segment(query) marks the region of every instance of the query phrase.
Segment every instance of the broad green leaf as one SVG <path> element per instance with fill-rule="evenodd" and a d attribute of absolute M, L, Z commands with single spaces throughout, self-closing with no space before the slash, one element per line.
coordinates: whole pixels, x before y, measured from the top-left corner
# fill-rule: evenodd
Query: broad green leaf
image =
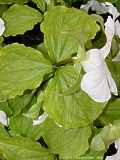
<path fill-rule="evenodd" d="M 28 89 L 33 89 L 38 87 L 41 83 L 45 75 L 51 72 L 52 71 L 52 67 L 49 61 L 44 58 L 40 52 L 34 49 L 29 47 L 25 47 L 24 45 L 16 44 L 12 44 L 0 49 L 0 76 L 1 74 L 0 81 L 0 100 L 4 100 L 8 99 L 13 98 L 17 95 L 22 95 L 25 90 Z"/>
<path fill-rule="evenodd" d="M 104 154 L 103 152 L 91 152 L 89 153 L 84 155 L 79 158 L 79 160 L 103 160 Z"/>
<path fill-rule="evenodd" d="M 109 60 L 107 62 L 108 65 L 113 78 L 115 80 L 118 90 L 119 94 L 120 92 L 120 71 L 119 73 L 120 69 L 120 62 L 119 61 L 115 61 Z"/>
<path fill-rule="evenodd" d="M 47 48 L 46 48 L 44 43 L 42 43 L 38 45 L 37 48 L 44 56 L 45 57 L 47 57 L 45 58 L 51 60 L 48 54 Z"/>
<path fill-rule="evenodd" d="M 10 118 L 10 123 L 9 125 L 10 131 L 9 131 L 12 136 L 17 136 L 28 137 L 34 140 L 38 140 L 42 135 L 41 129 L 40 125 L 35 125 L 34 127 L 32 119 L 24 116 L 25 115 L 20 115 L 15 117 Z"/>
<path fill-rule="evenodd" d="M 11 116 L 13 113 L 12 109 L 11 108 L 8 103 L 9 102 L 0 102 L 0 111 L 4 111 L 7 115 L 7 116 Z"/>
<path fill-rule="evenodd" d="M 59 158 L 60 157 L 64 159 L 70 159 L 74 158 L 75 159 L 82 155 L 88 150 L 89 146 L 88 139 L 90 138 L 91 134 L 91 129 L 90 127 L 86 127 L 73 129 L 65 129 L 62 127 L 60 127 L 51 120 L 50 119 L 46 119 L 42 125 L 41 123 L 41 130 L 43 131 L 42 135 L 49 148 L 51 152 L 55 154 L 59 154 Z"/>
<path fill-rule="evenodd" d="M 25 114 L 24 112 L 24 115 L 30 118 L 35 119 L 39 116 L 40 111 L 42 107 L 43 100 L 43 96 L 42 91 L 38 96 L 36 101 L 37 102 L 33 104 Z"/>
<path fill-rule="evenodd" d="M 28 6 L 26 6 L 15 4 L 16 5 L 12 5 L 5 13 L 4 11 L 3 18 L 5 22 L 6 28 L 4 35 L 5 36 L 12 36 L 10 35 L 14 36 L 18 34 L 22 34 L 28 30 L 31 30 L 34 26 L 36 24 L 40 22 L 41 22 L 42 18 L 42 17 L 41 13 L 34 9 Z"/>
<path fill-rule="evenodd" d="M 29 0 L 0 0 L 0 4 L 8 4 L 17 3 L 21 3 L 21 4 L 28 1 Z"/>
<path fill-rule="evenodd" d="M 47 8 L 45 0 L 33 0 L 34 3 L 36 3 L 38 8 L 43 12 L 47 11 L 46 10 L 46 6 Z"/>
<path fill-rule="evenodd" d="M 41 29 L 42 31 L 45 35 L 45 44 L 48 51 L 49 56 L 50 56 L 54 63 L 58 63 L 67 59 L 71 58 L 71 56 L 77 52 L 79 45 L 80 45 L 83 47 L 85 43 L 89 40 L 94 38 L 96 34 L 97 31 L 99 31 L 99 27 L 96 22 L 96 20 L 92 17 L 88 15 L 84 12 L 80 10 L 73 8 L 69 8 L 62 6 L 56 6 L 49 10 L 47 14 L 45 14 L 45 18 L 41 26 Z"/>
<path fill-rule="evenodd" d="M 116 98 L 118 99 L 113 99 L 115 100 L 111 101 L 108 103 L 106 108 L 101 116 L 102 119 L 108 123 L 113 122 L 115 120 L 119 120 L 120 118 L 120 98 Z"/>
<path fill-rule="evenodd" d="M 9 123 L 10 128 L 10 132 L 11 134 L 16 136 L 20 135 L 26 137 L 29 132 L 30 129 L 31 131 L 32 123 L 32 119 L 26 117 L 21 115 L 18 116 L 10 118 L 10 125 Z"/>
<path fill-rule="evenodd" d="M 4 4 L 0 4 L 0 16 L 2 16 L 2 15 L 8 8 L 8 6 Z"/>
<path fill-rule="evenodd" d="M 53 155 L 49 153 L 47 149 L 42 148 L 41 145 L 27 138 L 17 137 L 6 138 L 0 137 L 0 152 L 2 152 L 8 160 L 54 160 Z"/>
<path fill-rule="evenodd" d="M 102 112 L 105 106 L 105 103 L 97 103 L 94 101 L 88 96 L 83 92 L 80 89 L 80 79 L 78 70 L 75 69 L 74 66 L 68 66 L 70 65 L 62 67 L 61 67 L 56 71 L 55 75 L 49 82 L 44 95 L 44 101 L 43 106 L 46 113 L 53 119 L 58 123 L 62 125 L 67 128 L 71 128 L 82 127 L 91 124 Z"/>
<path fill-rule="evenodd" d="M 100 132 L 101 133 L 99 133 L 93 137 L 91 144 L 91 150 L 96 151 L 106 151 L 110 144 L 114 142 L 115 140 L 120 138 L 120 121 L 114 121 L 113 124 L 110 124 L 104 127 Z"/>
<path fill-rule="evenodd" d="M 9 136 L 8 132 L 7 132 L 2 124 L 0 124 L 0 135 L 1 139 L 3 137 L 9 137 Z"/>
<path fill-rule="evenodd" d="M 119 44 L 116 39 L 113 39 L 112 41 L 112 45 L 110 55 L 111 58 L 114 58 L 119 52 Z"/>
<path fill-rule="evenodd" d="M 12 110 L 13 114 L 13 116 L 16 116 L 20 114 L 27 105 L 29 105 L 34 98 L 34 95 L 32 91 L 31 93 L 27 92 L 29 93 L 24 93 L 24 95 L 18 96 L 17 96 L 13 99 L 11 99 L 7 102 L 9 102 L 9 106 Z"/>

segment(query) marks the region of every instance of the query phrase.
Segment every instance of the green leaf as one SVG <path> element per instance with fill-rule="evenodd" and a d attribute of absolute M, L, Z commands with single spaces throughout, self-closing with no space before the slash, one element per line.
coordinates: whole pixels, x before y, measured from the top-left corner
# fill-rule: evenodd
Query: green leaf
<path fill-rule="evenodd" d="M 110 71 L 114 80 L 115 80 L 118 90 L 119 94 L 120 92 L 120 62 L 118 61 L 116 61 L 108 60 L 107 63 Z"/>
<path fill-rule="evenodd" d="M 57 63 L 65 60 L 71 58 L 72 55 L 76 53 L 80 44 L 83 47 L 85 43 L 89 40 L 94 38 L 96 34 L 96 33 L 99 29 L 99 27 L 96 22 L 96 20 L 92 17 L 88 15 L 84 12 L 80 10 L 73 8 L 67 8 L 63 6 L 56 6 L 49 10 L 47 14 L 45 14 L 45 18 L 41 26 L 41 29 L 42 31 L 45 35 L 45 44 L 49 55 L 55 64 L 55 62 Z M 92 31 L 91 29 L 92 27 Z"/>
<path fill-rule="evenodd" d="M 11 99 L 8 101 L 9 105 L 9 106 L 12 110 L 13 114 L 13 116 L 16 116 L 20 114 L 27 105 L 29 105 L 34 98 L 34 96 L 33 92 L 29 93 L 30 92 L 26 93 L 25 94 L 21 96 L 17 96 L 13 99 Z"/>
<path fill-rule="evenodd" d="M 44 43 L 42 43 L 38 45 L 37 48 L 42 54 L 43 52 L 43 54 L 45 58 L 50 60 L 51 62 L 51 60 L 48 54 L 47 48 L 46 48 Z"/>
<path fill-rule="evenodd" d="M 70 65 L 59 68 L 56 72 L 55 75 L 49 82 L 47 87 L 45 91 L 44 98 L 43 106 L 46 113 L 53 119 L 58 123 L 62 125 L 67 128 L 71 128 L 82 127 L 91 124 L 102 112 L 105 106 L 105 103 L 98 103 L 92 100 L 89 96 L 80 90 L 80 80 L 79 71 L 74 68 L 74 66 L 68 66 Z"/>
<path fill-rule="evenodd" d="M 24 115 L 30 118 L 35 119 L 39 116 L 40 110 L 42 107 L 43 100 L 43 96 L 42 92 L 38 95 L 37 100 L 37 102 L 31 106 L 29 110 L 28 111 L 24 113 Z"/>
<path fill-rule="evenodd" d="M 9 136 L 8 132 L 7 132 L 2 124 L 0 124 L 0 135 L 1 139 L 3 137 L 9 137 Z"/>
<path fill-rule="evenodd" d="M 8 4 L 17 3 L 21 3 L 21 4 L 28 1 L 29 0 L 0 0 L 0 4 Z"/>
<path fill-rule="evenodd" d="M 20 116 L 10 118 L 10 125 L 9 123 L 10 129 L 11 131 L 9 132 L 13 135 L 11 136 L 15 135 L 13 136 L 19 136 L 20 135 L 26 137 L 29 132 L 30 129 L 31 131 L 32 123 L 32 119 L 26 117 L 21 115 L 18 115 Z"/>
<path fill-rule="evenodd" d="M 79 158 L 79 160 L 103 160 L 104 154 L 103 152 L 91 152 L 89 153 L 84 155 Z"/>
<path fill-rule="evenodd" d="M 42 17 L 41 13 L 34 9 L 28 6 L 26 6 L 15 4 L 16 5 L 12 5 L 5 13 L 4 11 L 3 18 L 5 22 L 6 28 L 4 35 L 5 36 L 12 36 L 10 35 L 14 36 L 18 34 L 22 34 L 28 30 L 31 30 L 34 26 L 36 24 L 40 22 L 41 22 L 42 18 Z"/>
<path fill-rule="evenodd" d="M 13 112 L 8 103 L 9 102 L 0 102 L 0 110 L 5 112 L 7 115 L 7 116 L 11 116 Z"/>
<path fill-rule="evenodd" d="M 4 154 L 7 159 L 12 160 L 54 160 L 53 155 L 49 153 L 47 149 L 42 148 L 40 144 L 36 143 L 33 141 L 27 138 L 17 137 L 6 138 L 0 137 L 0 151 Z"/>
<path fill-rule="evenodd" d="M 70 159 L 74 158 L 75 159 L 82 155 L 88 150 L 89 146 L 88 139 L 90 138 L 91 134 L 91 128 L 89 127 L 80 128 L 72 129 L 65 129 L 62 127 L 60 127 L 51 120 L 50 119 L 46 119 L 42 125 L 41 123 L 41 130 L 43 131 L 42 135 L 49 148 L 51 152 L 55 154 L 59 154 L 59 157 L 65 159 Z"/>
<path fill-rule="evenodd" d="M 0 18 L 4 12 L 8 9 L 8 6 L 3 4 L 0 4 Z"/>
<path fill-rule="evenodd" d="M 9 126 L 10 130 L 9 133 L 10 131 L 11 136 L 17 136 L 28 137 L 34 140 L 38 140 L 42 135 L 41 129 L 40 125 L 35 125 L 34 127 L 33 122 L 34 121 L 30 118 L 24 116 L 24 115 L 20 115 L 15 117 L 10 118 L 10 122 Z"/>
<path fill-rule="evenodd" d="M 46 5 L 45 0 L 33 0 L 34 3 L 36 3 L 38 8 L 43 12 L 47 11 L 46 10 Z"/>
<path fill-rule="evenodd" d="M 114 121 L 113 124 L 110 124 L 104 127 L 100 132 L 101 133 L 99 133 L 93 137 L 91 144 L 91 150 L 94 151 L 106 151 L 110 144 L 114 142 L 115 140 L 120 138 L 120 121 Z"/>
<path fill-rule="evenodd" d="M 4 100 L 8 99 L 13 98 L 17 95 L 22 95 L 25 90 L 28 89 L 33 89 L 38 87 L 41 83 L 43 79 L 46 74 L 51 73 L 52 69 L 51 63 L 42 56 L 41 52 L 29 47 L 25 47 L 24 45 L 14 44 L 12 44 L 0 49 L 0 76 L 0 100 Z"/>
<path fill-rule="evenodd" d="M 108 123 L 111 123 L 115 120 L 119 120 L 120 118 L 120 98 L 116 98 L 118 99 L 113 99 L 115 100 L 111 101 L 108 103 L 106 108 L 101 116 L 102 119 Z"/>

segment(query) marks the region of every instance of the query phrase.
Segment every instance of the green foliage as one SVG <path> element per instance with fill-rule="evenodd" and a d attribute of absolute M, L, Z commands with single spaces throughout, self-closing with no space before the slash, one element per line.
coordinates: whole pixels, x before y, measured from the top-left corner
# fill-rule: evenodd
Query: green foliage
<path fill-rule="evenodd" d="M 114 121 L 114 122 L 104 127 L 100 132 L 101 133 L 99 133 L 93 137 L 91 144 L 91 150 L 96 151 L 102 151 L 107 150 L 107 149 L 111 143 L 112 143 L 120 137 L 120 121 L 118 120 L 119 121 Z"/>
<path fill-rule="evenodd" d="M 85 154 L 85 155 L 80 157 L 79 160 L 89 160 L 87 159 L 94 160 L 103 160 L 104 154 L 103 152 L 91 152 L 87 154 Z"/>
<path fill-rule="evenodd" d="M 59 157 L 65 159 L 69 159 L 76 158 L 76 159 L 81 155 L 82 155 L 88 150 L 89 146 L 88 140 L 91 135 L 91 128 L 89 127 L 80 128 L 72 129 L 65 129 L 62 127 L 60 127 L 51 120 L 49 119 L 48 119 L 41 125 L 42 135 L 49 148 L 51 152 L 55 154 L 59 154 L 61 156 Z"/>
<path fill-rule="evenodd" d="M 45 19 L 42 24 L 41 29 L 45 36 L 45 43 L 47 50 L 48 48 L 48 53 L 54 63 L 58 63 L 65 60 L 70 58 L 71 56 L 77 52 L 78 48 L 79 44 L 80 45 L 84 48 L 84 44 L 89 40 L 93 39 L 95 36 L 97 31 L 99 31 L 99 27 L 96 22 L 96 20 L 88 15 L 84 12 L 80 10 L 78 10 L 74 8 L 69 8 L 71 9 L 62 6 L 58 6 L 58 7 L 53 8 L 45 15 Z M 88 23 L 89 25 L 89 26 L 87 25 Z M 92 27 L 92 31 L 91 29 Z"/>
<path fill-rule="evenodd" d="M 57 70 L 55 74 L 54 78 L 51 79 L 45 91 L 44 101 L 43 106 L 44 104 L 44 109 L 49 115 L 51 117 L 57 122 L 67 128 L 73 128 L 86 126 L 92 123 L 101 113 L 105 106 L 105 103 L 97 103 L 95 102 L 78 88 L 80 79 L 79 74 L 79 72 L 73 67 L 75 66 L 71 66 L 67 65 L 69 66 L 62 67 Z"/>
<path fill-rule="evenodd" d="M 4 137 L 0 137 L 0 151 L 6 155 L 7 159 L 12 160 L 34 160 L 32 159 L 37 160 L 54 160 L 54 159 L 53 155 L 49 153 L 46 149 L 42 148 L 40 144 L 36 143 L 33 141 L 27 138 L 17 137 L 9 138 L 5 137 L 4 139 Z"/>
<path fill-rule="evenodd" d="M 23 4 L 24 3 L 28 1 L 29 0 L 0 0 L 0 4 L 6 4 L 19 3 Z"/>
<path fill-rule="evenodd" d="M 0 65 L 1 63 L 0 69 L 0 73 L 1 77 L 0 78 L 0 100 L 4 100 L 8 99 L 13 98 L 17 95 L 21 95 L 27 89 L 33 89 L 39 86 L 44 78 L 44 76 L 52 71 L 52 68 L 50 62 L 44 58 L 40 52 L 32 48 L 26 47 L 23 45 L 16 44 L 12 44 L 0 49 Z"/>
<path fill-rule="evenodd" d="M 91 58 L 91 64 L 87 64 L 87 69 L 84 69 L 84 63 L 89 57 L 87 50 L 95 48 L 100 49 L 105 45 L 107 38 L 105 32 L 105 25 L 106 17 L 96 14 L 90 14 L 83 10 L 77 8 L 89 1 L 87 0 L 31 0 L 0 0 L 0 31 L 3 24 L 1 18 L 3 19 L 5 26 L 5 30 L 0 39 L 0 159 L 3 160 L 85 160 L 103 160 L 104 154 L 111 143 L 120 138 L 120 64 L 120 60 L 114 62 L 113 58 L 119 54 L 120 44 L 119 36 L 114 36 L 109 54 L 106 58 L 101 60 L 100 76 L 104 74 L 101 79 L 105 78 L 107 86 L 106 90 L 110 88 L 111 96 L 110 100 L 103 103 L 99 103 L 95 101 L 81 89 L 81 81 L 85 74 L 86 70 L 91 71 L 93 67 L 97 71 L 93 76 L 98 80 L 96 75 L 100 70 L 94 67 L 97 66 L 98 59 Z M 113 93 L 108 82 L 108 75 L 107 65 L 118 89 L 118 95 L 112 95 Z M 3 118 L 1 115 L 1 111 L 5 112 L 7 116 L 8 126 L 4 126 L 2 122 Z M 112 4 L 116 5 L 118 10 L 120 9 L 120 4 L 118 0 L 109 0 Z M 45 120 L 42 115 L 49 115 Z M 35 121 L 40 122 L 35 125 Z M 100 0 L 99 2 L 104 2 L 104 0 Z M 76 8 L 71 6 L 76 6 Z"/>
<path fill-rule="evenodd" d="M 12 5 L 5 13 L 4 11 L 3 18 L 5 20 L 6 24 L 6 30 L 4 34 L 6 36 L 12 36 L 10 35 L 14 36 L 18 34 L 22 34 L 28 30 L 31 30 L 34 26 L 36 24 L 41 22 L 42 18 L 42 17 L 41 13 L 34 9 L 25 5 L 25 6 L 20 5 L 16 4 L 14 5 Z"/>
<path fill-rule="evenodd" d="M 46 3 L 44 0 L 33 0 L 33 2 L 37 4 L 38 8 L 43 12 L 47 11 L 46 10 L 46 6 L 47 8 Z"/>

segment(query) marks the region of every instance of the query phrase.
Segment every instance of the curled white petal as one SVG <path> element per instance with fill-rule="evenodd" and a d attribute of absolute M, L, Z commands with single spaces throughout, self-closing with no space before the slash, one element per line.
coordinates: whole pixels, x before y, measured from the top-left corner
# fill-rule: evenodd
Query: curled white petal
<path fill-rule="evenodd" d="M 111 48 L 112 40 L 115 33 L 114 24 L 114 23 L 113 19 L 109 16 L 105 24 L 105 31 L 106 39 L 107 39 L 106 43 L 104 47 L 100 49 L 100 51 L 104 58 L 105 59 L 109 53 Z"/>
<path fill-rule="evenodd" d="M 4 21 L 0 18 L 0 36 L 2 36 L 3 32 L 4 34 L 5 28 Z"/>
<path fill-rule="evenodd" d="M 86 10 L 88 13 L 88 11 L 90 8 L 90 7 L 94 6 L 97 2 L 94 0 L 90 0 L 92 1 L 88 1 L 88 3 L 83 5 L 82 4 L 80 8 Z"/>
<path fill-rule="evenodd" d="M 107 12 L 111 14 L 112 15 L 114 20 L 120 15 L 120 14 L 117 9 L 117 8 L 113 6 L 110 2 L 101 3 L 107 7 Z"/>
<path fill-rule="evenodd" d="M 33 125 L 38 125 L 44 122 L 45 120 L 48 116 L 48 114 L 47 113 L 43 113 L 42 115 L 37 118 L 39 119 L 33 120 Z"/>
<path fill-rule="evenodd" d="M 120 39 L 120 23 L 117 19 L 115 22 L 115 35 L 118 35 Z"/>
<path fill-rule="evenodd" d="M 8 126 L 8 119 L 6 113 L 4 111 L 0 111 L 0 124 L 1 122 L 4 126 Z"/>

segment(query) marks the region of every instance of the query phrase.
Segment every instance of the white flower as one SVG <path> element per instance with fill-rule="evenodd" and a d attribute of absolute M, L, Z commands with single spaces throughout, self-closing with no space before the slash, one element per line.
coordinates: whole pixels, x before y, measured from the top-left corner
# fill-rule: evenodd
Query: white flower
<path fill-rule="evenodd" d="M 117 9 L 117 8 L 112 5 L 112 4 L 108 2 L 102 3 L 100 3 L 94 0 L 90 0 L 92 1 L 88 1 L 88 3 L 84 5 L 81 6 L 81 9 L 83 9 L 87 11 L 88 12 L 90 8 L 94 11 L 96 11 L 97 14 L 101 14 L 108 13 L 112 15 L 113 16 L 115 31 L 115 35 L 118 35 L 120 38 L 120 23 L 118 19 L 118 18 L 120 15 L 120 14 Z"/>
<path fill-rule="evenodd" d="M 4 21 L 0 18 L 0 36 L 2 36 L 3 32 L 4 34 L 5 28 Z"/>
<path fill-rule="evenodd" d="M 90 0 L 92 1 L 88 1 L 88 3 L 84 5 L 80 5 L 82 6 L 80 8 L 88 12 L 91 7 L 92 12 L 93 11 L 96 11 L 97 14 L 102 14 L 107 12 L 107 6 L 106 8 L 103 4 L 102 6 L 102 3 L 100 3 L 94 0 Z"/>
<path fill-rule="evenodd" d="M 0 111 L 0 124 L 1 122 L 4 126 L 8 126 L 8 119 L 6 113 L 4 111 Z"/>
<path fill-rule="evenodd" d="M 118 141 L 115 141 L 115 148 L 117 149 L 117 153 L 116 154 L 112 156 L 108 156 L 105 160 L 120 160 L 120 140 L 116 140 Z"/>
<path fill-rule="evenodd" d="M 105 24 L 105 32 L 107 40 L 107 41 L 104 47 L 100 49 L 92 49 L 87 52 L 88 58 L 87 60 L 83 61 L 82 65 L 86 73 L 83 77 L 81 81 L 81 89 L 87 93 L 91 98 L 97 102 L 103 102 L 108 101 L 111 97 L 111 93 L 115 95 L 117 95 L 117 89 L 116 85 L 106 64 L 105 59 L 109 53 L 111 48 L 112 39 L 114 35 L 114 23 L 113 19 L 109 16 L 106 23 Z"/>
<path fill-rule="evenodd" d="M 33 125 L 38 125 L 44 122 L 45 120 L 48 116 L 48 114 L 47 113 L 43 113 L 42 115 L 37 118 L 39 119 L 33 120 Z"/>

